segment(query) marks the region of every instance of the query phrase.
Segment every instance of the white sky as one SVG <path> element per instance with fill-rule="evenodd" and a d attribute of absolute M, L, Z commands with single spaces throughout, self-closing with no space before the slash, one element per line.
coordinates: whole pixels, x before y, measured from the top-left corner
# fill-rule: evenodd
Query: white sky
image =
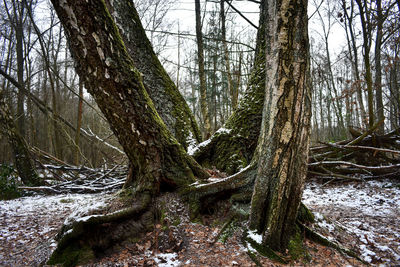
<path fill-rule="evenodd" d="M 167 15 L 167 19 L 171 21 L 177 21 L 169 31 L 174 32 L 178 32 L 178 24 L 179 23 L 180 32 L 185 31 L 195 35 L 195 21 L 194 0 L 179 0 L 176 5 Z M 339 53 L 346 42 L 344 29 L 337 23 L 333 23 L 329 37 L 330 54 L 333 61 Z M 252 23 L 258 26 L 259 18 L 259 4 L 244 0 L 234 0 L 232 3 L 234 7 L 241 11 Z M 323 41 L 323 33 L 320 19 L 318 14 L 314 14 L 309 22 L 309 27 L 310 41 L 313 40 L 318 43 Z M 169 37 L 169 50 L 162 53 L 162 56 L 177 63 L 177 41 L 175 37 Z M 235 20 L 236 26 L 234 30 L 238 32 L 244 28 L 249 28 L 254 30 L 254 41 L 256 32 L 252 26 L 239 15 L 237 13 Z M 316 9 L 315 5 L 319 5 L 324 0 L 309 0 L 308 12 L 310 17 Z M 219 3 L 200 1 L 202 10 L 204 10 L 206 4 L 207 10 L 212 10 L 213 5 L 219 7 Z M 326 12 L 325 11 L 327 0 L 319 7 L 323 17 Z M 235 12 L 226 2 L 225 7 L 228 12 Z M 227 28 L 231 27 L 232 23 L 227 20 Z M 324 23 L 327 24 L 328 20 L 324 17 Z M 205 31 L 205 27 L 203 27 L 203 35 Z M 196 45 L 193 41 L 190 45 Z M 181 54 L 186 52 L 181 50 Z M 332 22 L 335 20 L 332 17 Z"/>

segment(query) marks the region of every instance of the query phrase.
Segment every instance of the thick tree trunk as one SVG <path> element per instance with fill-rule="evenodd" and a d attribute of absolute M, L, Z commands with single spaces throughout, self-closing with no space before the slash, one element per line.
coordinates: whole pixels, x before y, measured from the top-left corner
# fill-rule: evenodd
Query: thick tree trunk
<path fill-rule="evenodd" d="M 76 63 L 78 73 L 83 80 L 87 89 L 91 93 L 110 124 L 111 128 L 118 139 L 129 159 L 133 172 L 133 182 L 137 192 L 147 191 L 156 195 L 159 191 L 181 186 L 194 181 L 196 176 L 203 179 L 208 176 L 191 157 L 187 156 L 183 148 L 170 133 L 156 111 L 153 104 L 144 87 L 141 76 L 127 52 L 117 29 L 103 1 L 99 0 L 63 1 L 52 1 L 70 44 L 70 51 Z"/>
<path fill-rule="evenodd" d="M 260 133 L 262 116 L 262 109 L 264 101 L 265 91 L 265 24 L 264 24 L 266 16 L 265 4 L 261 4 L 260 21 L 257 36 L 254 67 L 252 71 L 246 91 L 237 108 L 229 118 L 224 127 L 226 130 L 219 131 L 212 136 L 210 142 L 206 145 L 201 147 L 192 153 L 197 162 L 203 165 L 214 165 L 220 170 L 227 172 L 229 174 L 235 173 L 249 164 L 252 159 L 257 143 L 258 137 Z"/>
<path fill-rule="evenodd" d="M 200 93 L 200 105 L 202 116 L 204 127 L 204 135 L 205 139 L 209 138 L 211 134 L 211 128 L 207 97 L 206 79 L 204 67 L 204 52 L 203 43 L 202 28 L 200 10 L 200 0 L 195 0 L 196 29 L 197 48 L 198 64 L 199 71 Z"/>
<path fill-rule="evenodd" d="M 166 125 L 168 129 L 185 149 L 190 145 L 198 144 L 202 139 L 197 123 L 192 113 L 185 100 L 178 90 L 176 86 L 161 64 L 153 49 L 151 44 L 146 35 L 137 12 L 131 0 L 116 0 L 112 1 L 106 1 L 109 10 L 119 29 L 122 39 L 129 54 L 133 61 L 135 66 L 142 75 L 143 83 L 147 92 L 152 100 L 158 113 Z M 110 2 L 114 3 L 111 6 Z"/>
<path fill-rule="evenodd" d="M 267 78 L 266 83 L 266 97 L 264 105 L 262 128 L 257 148 L 259 157 L 257 176 L 251 203 L 250 228 L 254 229 L 263 234 L 263 243 L 275 250 L 284 251 L 295 232 L 295 223 L 307 170 L 311 109 L 311 88 L 309 82 L 309 51 L 307 21 L 307 0 L 269 0 L 268 5 L 268 19 L 267 34 L 266 57 Z"/>
<path fill-rule="evenodd" d="M 14 154 L 15 166 L 20 177 L 22 181 L 25 185 L 40 185 L 41 183 L 37 174 L 29 152 L 28 146 L 26 142 L 22 136 L 17 129 L 15 124 L 11 116 L 9 108 L 6 100 L 3 95 L 3 92 L 0 88 L 0 132 L 6 136 L 9 142 Z"/>

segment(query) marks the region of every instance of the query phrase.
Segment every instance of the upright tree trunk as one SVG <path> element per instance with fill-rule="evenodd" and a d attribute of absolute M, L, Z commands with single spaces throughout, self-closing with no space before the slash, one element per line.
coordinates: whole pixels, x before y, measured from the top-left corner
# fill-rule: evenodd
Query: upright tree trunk
<path fill-rule="evenodd" d="M 77 167 L 79 165 L 80 157 L 80 144 L 79 146 L 80 140 L 80 135 L 82 123 L 83 107 L 83 82 L 80 78 L 79 83 L 79 97 L 78 101 L 77 118 L 77 123 L 75 137 L 75 146 L 74 159 L 74 163 Z"/>
<path fill-rule="evenodd" d="M 13 1 L 14 8 L 15 24 L 16 45 L 17 63 L 17 80 L 20 85 L 25 86 L 24 75 L 24 19 L 25 9 L 23 4 L 17 1 Z M 21 90 L 19 90 L 17 96 L 17 127 L 19 132 L 24 139 L 26 134 L 25 125 L 26 121 L 25 114 L 25 110 L 24 106 L 25 104 L 25 93 Z"/>
<path fill-rule="evenodd" d="M 377 8 L 376 12 L 377 28 L 375 44 L 375 90 L 376 98 L 377 120 L 379 121 L 384 120 L 384 108 L 383 104 L 382 83 L 382 73 L 381 54 L 381 50 L 383 34 L 383 23 L 384 19 L 382 11 L 382 5 L 381 0 L 376 0 L 376 8 Z M 377 127 L 377 133 L 384 134 L 384 123 Z"/>
<path fill-rule="evenodd" d="M 229 53 L 226 40 L 226 22 L 225 9 L 224 4 L 225 0 L 220 0 L 220 7 L 221 29 L 221 35 L 223 46 L 224 59 L 225 63 L 225 68 L 227 77 L 228 85 L 231 101 L 232 106 L 232 110 L 235 110 L 237 106 L 238 102 L 236 90 L 238 88 L 235 88 L 232 76 L 230 65 Z"/>
<path fill-rule="evenodd" d="M 29 152 L 28 146 L 26 142 L 22 136 L 17 129 L 15 124 L 11 116 L 8 105 L 4 97 L 2 89 L 0 89 L 0 132 L 6 136 L 8 140 L 13 151 L 16 169 L 22 181 L 26 185 L 40 185 L 41 183 L 37 174 Z"/>
<path fill-rule="evenodd" d="M 84 82 L 86 87 L 93 97 L 110 124 L 111 128 L 118 139 L 129 159 L 133 172 L 132 182 L 137 192 L 148 192 L 155 195 L 160 191 L 184 185 L 195 180 L 195 176 L 203 178 L 209 177 L 194 160 L 186 154 L 183 148 L 168 130 L 156 111 L 153 103 L 143 85 L 141 76 L 127 52 L 117 29 L 105 4 L 102 0 L 72 0 L 62 1 L 52 0 L 53 5 L 63 26 L 70 44 L 69 48 L 77 66 L 77 71 Z"/>
<path fill-rule="evenodd" d="M 346 29 L 346 34 L 350 55 L 352 62 L 352 67 L 355 80 L 354 84 L 356 88 L 356 94 L 358 103 L 360 107 L 361 120 L 361 124 L 368 128 L 367 117 L 363 100 L 361 86 L 360 75 L 358 67 L 358 51 L 357 47 L 355 34 L 353 28 L 353 22 L 354 4 L 351 0 L 350 7 L 350 14 L 347 13 L 347 9 L 346 2 L 342 1 L 342 6 L 345 17 L 345 22 L 348 21 L 348 26 Z M 350 34 L 350 37 L 347 35 Z M 348 32 L 347 30 L 348 27 Z"/>
<path fill-rule="evenodd" d="M 193 156 L 195 157 L 196 161 L 203 165 L 212 165 L 229 174 L 233 174 L 248 165 L 252 159 L 260 132 L 265 91 L 265 45 L 266 41 L 265 30 L 265 25 L 267 16 L 265 0 L 262 0 L 260 15 L 255 54 L 254 66 L 250 76 L 246 91 L 237 108 L 224 125 L 225 131 L 219 131 L 211 137 L 211 142 L 195 151 Z"/>
<path fill-rule="evenodd" d="M 138 14 L 131 0 L 120 0 L 108 1 L 106 2 L 111 14 L 115 21 L 121 35 L 126 48 L 133 61 L 135 66 L 142 75 L 142 79 L 146 90 L 153 102 L 158 113 L 163 120 L 169 130 L 186 150 L 190 144 L 196 144 L 202 141 L 200 132 L 196 121 L 192 113 L 185 100 L 174 83 L 161 64 L 153 49 L 151 44 L 143 28 Z"/>
<path fill-rule="evenodd" d="M 361 24 L 362 25 L 363 43 L 363 50 L 364 54 L 363 57 L 365 69 L 365 81 L 367 86 L 368 100 L 368 119 L 369 125 L 370 129 L 374 124 L 374 109 L 373 104 L 374 100 L 373 93 L 373 86 L 371 68 L 370 57 L 371 39 L 371 23 L 369 19 L 368 20 L 369 16 L 367 12 L 367 1 L 357 0 L 356 1 L 359 7 Z"/>
<path fill-rule="evenodd" d="M 196 29 L 197 48 L 198 62 L 199 75 L 200 87 L 200 106 L 203 119 L 204 127 L 204 135 L 205 139 L 209 138 L 211 134 L 211 126 L 210 122 L 207 98 L 207 94 L 206 81 L 204 66 L 204 54 L 203 41 L 202 30 L 200 2 L 199 0 L 195 0 Z"/>
<path fill-rule="evenodd" d="M 307 0 L 268 0 L 268 19 L 266 53 L 267 66 L 266 95 L 263 113 L 262 128 L 257 149 L 259 157 L 257 176 L 251 203 L 250 228 L 254 229 L 263 234 L 263 243 L 275 250 L 284 251 L 295 232 L 295 227 L 297 212 L 300 204 L 304 181 L 307 173 L 307 163 L 309 140 L 311 105 L 311 88 L 309 82 L 309 51 L 307 21 Z"/>

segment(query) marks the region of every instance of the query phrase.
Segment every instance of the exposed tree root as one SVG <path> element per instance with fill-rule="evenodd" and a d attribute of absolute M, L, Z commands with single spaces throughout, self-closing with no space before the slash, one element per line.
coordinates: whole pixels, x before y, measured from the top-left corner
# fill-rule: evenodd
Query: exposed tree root
<path fill-rule="evenodd" d="M 122 241 L 128 238 L 137 237 L 153 228 L 155 220 L 155 216 L 156 210 L 151 206 L 152 200 L 149 194 L 142 194 L 142 196 L 134 203 L 132 207 L 124 210 L 109 214 L 103 215 L 83 217 L 69 225 L 64 226 L 58 236 L 59 242 L 57 247 L 47 264 L 61 264 L 64 266 L 73 266 L 84 263 L 100 255 L 114 244 Z"/>
<path fill-rule="evenodd" d="M 311 240 L 325 246 L 333 248 L 340 252 L 356 259 L 366 265 L 368 265 L 368 263 L 362 260 L 355 252 L 350 250 L 330 241 L 326 238 L 311 229 L 303 224 L 299 222 L 298 224 L 301 230 L 304 231 L 306 237 Z"/>

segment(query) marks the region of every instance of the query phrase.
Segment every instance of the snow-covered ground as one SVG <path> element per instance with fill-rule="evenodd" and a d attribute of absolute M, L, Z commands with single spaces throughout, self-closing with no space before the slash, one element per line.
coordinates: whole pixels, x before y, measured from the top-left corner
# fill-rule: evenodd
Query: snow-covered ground
<path fill-rule="evenodd" d="M 303 202 L 315 212 L 318 226 L 323 230 L 329 239 L 338 241 L 344 245 L 359 252 L 362 258 L 366 261 L 373 264 L 383 262 L 394 266 L 400 264 L 400 183 L 392 181 L 370 181 L 363 183 L 352 183 L 340 185 L 327 185 L 325 187 L 318 183 L 313 182 L 306 185 L 303 195 Z"/>
<path fill-rule="evenodd" d="M 44 261 L 55 247 L 56 244 L 53 238 L 65 220 L 71 216 L 80 215 L 86 212 L 93 212 L 106 204 L 108 200 L 112 198 L 112 194 L 102 194 L 75 194 L 51 196 L 41 196 L 25 197 L 8 201 L 0 201 L 0 266 L 37 266 Z"/>
<path fill-rule="evenodd" d="M 340 184 L 323 186 L 319 183 L 313 182 L 307 183 L 303 196 L 303 202 L 316 213 L 317 222 L 314 227 L 330 239 L 359 252 L 363 259 L 373 264 L 385 263 L 390 266 L 400 265 L 400 182 L 388 181 L 371 181 L 363 183 Z M 9 201 L 0 201 L 0 266 L 37 266 L 44 261 L 55 247 L 54 236 L 65 221 L 69 221 L 73 218 L 95 213 L 94 211 L 107 204 L 115 195 L 102 193 L 100 194 L 77 194 L 50 196 L 42 196 L 26 197 Z M 176 266 L 181 264 L 174 253 L 163 253 L 154 255 L 154 261 L 163 266 Z M 181 262 L 185 265 L 186 260 Z"/>

